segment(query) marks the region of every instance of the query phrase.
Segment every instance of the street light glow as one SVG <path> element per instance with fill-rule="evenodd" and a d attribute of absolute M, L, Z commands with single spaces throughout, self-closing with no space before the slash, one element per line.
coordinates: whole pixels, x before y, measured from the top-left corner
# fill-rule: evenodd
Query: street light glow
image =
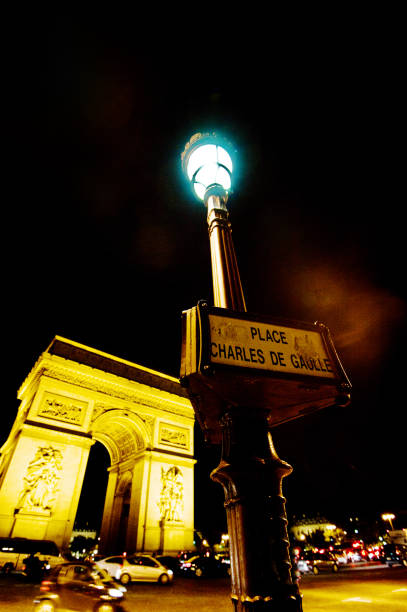
<path fill-rule="evenodd" d="M 381 515 L 382 520 L 390 522 L 389 523 L 392 531 L 394 529 L 393 524 L 393 520 L 396 518 L 394 514 L 390 513 L 386 513 Z"/>
<path fill-rule="evenodd" d="M 231 177 L 233 169 L 233 164 L 231 156 L 220 142 L 216 134 L 195 134 L 187 144 L 182 156 L 183 168 L 192 184 L 195 192 L 199 199 L 205 200 L 205 195 L 211 187 L 221 187 L 227 193 L 231 187 Z"/>

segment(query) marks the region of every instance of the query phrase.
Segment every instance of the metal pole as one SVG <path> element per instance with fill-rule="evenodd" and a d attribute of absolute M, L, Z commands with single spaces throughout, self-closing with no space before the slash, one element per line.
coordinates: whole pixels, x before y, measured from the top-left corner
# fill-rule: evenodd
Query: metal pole
<path fill-rule="evenodd" d="M 229 219 L 229 214 L 226 205 L 226 194 L 224 197 L 217 195 L 210 195 L 207 199 L 207 207 L 208 211 L 207 218 L 211 252 L 213 287 L 214 295 L 214 305 L 223 308 L 245 312 L 246 306 L 237 262 L 232 237 L 231 225 Z"/>
<path fill-rule="evenodd" d="M 267 424 L 265 412 L 246 406 L 226 406 L 220 424 L 222 432 L 222 455 L 219 465 L 211 474 L 211 478 L 223 486 L 225 495 L 225 504 L 230 542 L 232 598 L 234 612 L 262 611 L 283 612 L 302 612 L 302 602 L 297 583 L 292 579 L 285 500 L 282 494 L 282 479 L 292 472 L 292 467 L 278 457 Z M 207 199 L 208 214 L 207 218 L 211 252 L 214 299 L 214 306 L 240 311 L 247 311 L 233 243 L 225 196 L 210 195 Z"/>

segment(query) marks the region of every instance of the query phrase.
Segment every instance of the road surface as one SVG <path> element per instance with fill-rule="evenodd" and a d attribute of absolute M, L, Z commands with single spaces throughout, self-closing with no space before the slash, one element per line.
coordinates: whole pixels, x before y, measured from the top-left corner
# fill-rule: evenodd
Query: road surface
<path fill-rule="evenodd" d="M 337 574 L 326 573 L 315 576 L 311 575 L 303 577 L 299 583 L 303 597 L 304 612 L 407 612 L 407 568 L 397 567 L 374 566 L 368 569 L 348 570 L 342 571 Z M 230 584 L 228 579 L 210 579 L 176 578 L 174 584 L 168 587 L 162 587 L 158 585 L 134 583 L 128 587 L 127 600 L 127 608 L 129 612 L 231 612 L 232 608 L 230 601 Z M 20 576 L 0 576 L 0 612 L 32 612 L 32 602 L 34 595 L 38 590 L 38 585 L 31 584 Z"/>

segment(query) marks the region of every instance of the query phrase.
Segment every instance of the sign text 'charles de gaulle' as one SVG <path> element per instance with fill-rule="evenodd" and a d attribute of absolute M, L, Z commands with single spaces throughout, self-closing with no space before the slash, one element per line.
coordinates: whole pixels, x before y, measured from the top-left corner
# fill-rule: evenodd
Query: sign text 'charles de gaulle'
<path fill-rule="evenodd" d="M 237 312 L 210 306 L 201 301 L 197 306 L 182 313 L 183 329 L 181 371 L 181 380 L 188 388 L 192 398 L 200 398 L 200 406 L 205 406 L 207 422 L 215 422 L 222 409 L 222 402 L 231 405 L 247 405 L 262 407 L 270 412 L 270 423 L 277 424 L 333 404 L 345 406 L 349 402 L 351 386 L 334 347 L 329 331 L 326 326 L 320 323 L 313 324 L 270 318 L 244 312 Z"/>
<path fill-rule="evenodd" d="M 219 364 L 245 367 L 284 373 L 299 374 L 315 377 L 335 378 L 334 365 L 326 349 L 320 332 L 279 325 L 209 314 L 210 348 L 210 360 L 212 364 Z"/>

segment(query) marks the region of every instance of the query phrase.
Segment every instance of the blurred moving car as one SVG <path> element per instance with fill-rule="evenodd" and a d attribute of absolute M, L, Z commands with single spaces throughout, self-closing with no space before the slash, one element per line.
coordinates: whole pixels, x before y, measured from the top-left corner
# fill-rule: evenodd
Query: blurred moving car
<path fill-rule="evenodd" d="M 230 566 L 211 556 L 203 556 L 197 555 L 181 562 L 180 571 L 183 575 L 194 576 L 198 578 L 205 577 L 219 577 L 228 575 L 228 569 Z"/>
<path fill-rule="evenodd" d="M 90 562 L 95 563 L 100 560 L 104 558 L 104 555 L 95 554 L 91 553 L 83 560 L 86 562 Z"/>
<path fill-rule="evenodd" d="M 97 566 L 106 570 L 109 574 L 123 585 L 125 585 L 132 581 L 151 582 L 157 582 L 163 585 L 171 583 L 173 579 L 173 571 L 149 555 L 133 555 L 128 557 L 124 555 L 117 555 L 115 556 L 107 557 L 96 562 Z"/>
<path fill-rule="evenodd" d="M 68 562 L 53 568 L 47 578 L 42 581 L 39 594 L 34 600 L 34 612 L 52 612 L 60 610 L 81 610 L 81 612 L 126 612 L 123 604 L 125 589 L 117 586 L 110 576 L 103 570 L 99 568 L 94 564 L 85 562 Z"/>
<path fill-rule="evenodd" d="M 407 546 L 398 545 L 392 543 L 383 545 L 382 559 L 383 563 L 386 563 L 390 568 L 394 565 L 402 565 L 407 567 Z"/>
<path fill-rule="evenodd" d="M 339 564 L 335 557 L 331 553 L 326 551 L 322 552 L 304 552 L 297 561 L 297 568 L 302 573 L 312 572 L 314 575 L 318 575 L 322 571 L 328 570 L 326 571 L 339 572 Z"/>
<path fill-rule="evenodd" d="M 348 562 L 348 558 L 345 551 L 339 550 L 335 550 L 331 552 L 338 564 L 339 565 L 346 565 Z"/>

